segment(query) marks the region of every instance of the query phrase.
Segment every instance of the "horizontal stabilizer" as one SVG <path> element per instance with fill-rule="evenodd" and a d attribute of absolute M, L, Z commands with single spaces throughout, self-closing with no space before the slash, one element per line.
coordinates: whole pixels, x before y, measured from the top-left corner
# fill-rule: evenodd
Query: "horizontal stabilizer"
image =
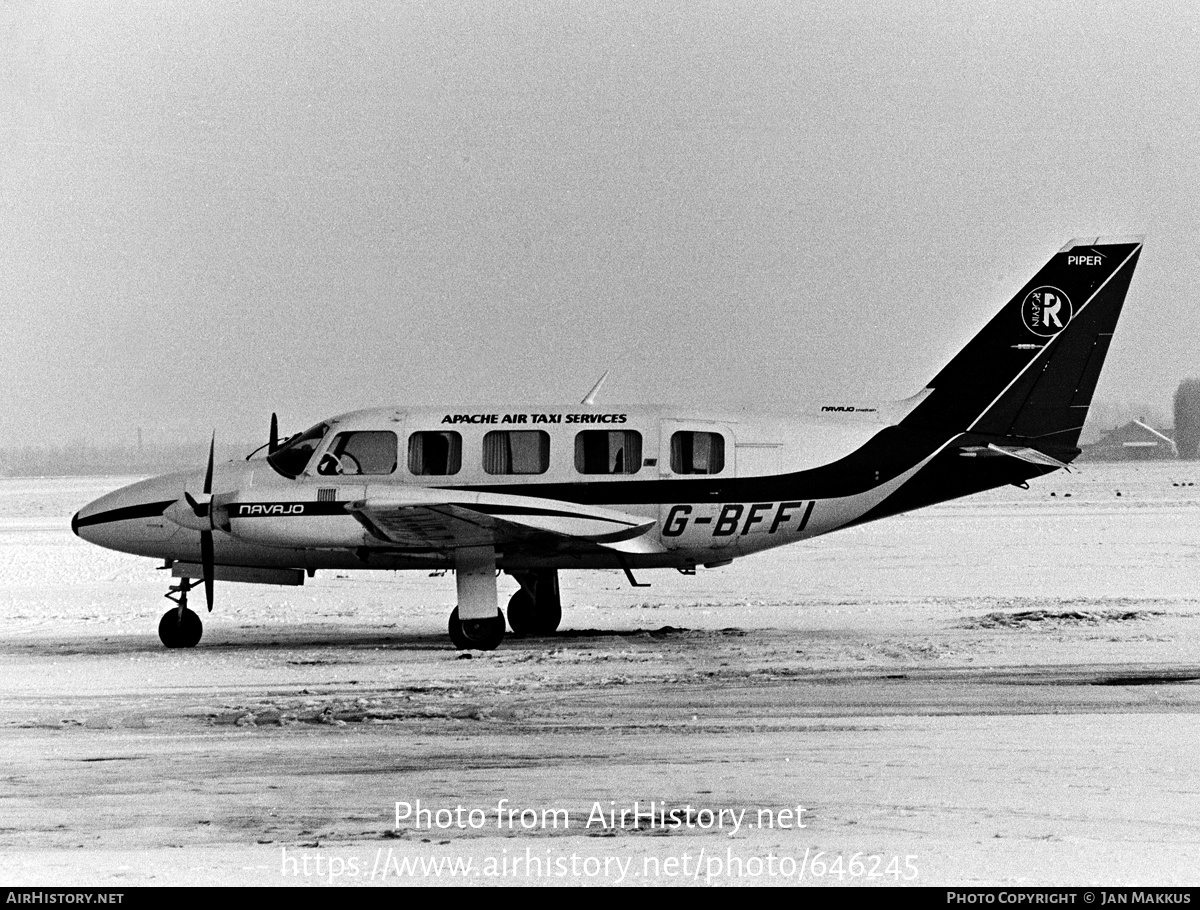
<path fill-rule="evenodd" d="M 1004 446 L 991 443 L 985 445 L 969 445 L 957 449 L 959 455 L 966 457 L 982 457 L 987 458 L 1010 457 L 1032 464 L 1054 468 L 1062 468 L 1070 470 L 1069 463 L 1057 459 L 1043 452 L 1028 446 Z"/>
<path fill-rule="evenodd" d="M 1030 447 L 1023 447 L 1001 446 L 994 444 L 989 444 L 987 448 L 998 453 L 1016 458 L 1029 463 L 1045 466 L 1070 470 L 1068 463 L 1061 461 Z"/>
<path fill-rule="evenodd" d="M 1138 419 L 1134 419 L 1133 423 L 1159 438 L 1169 445 L 1178 457 L 1178 449 L 1175 440 L 1158 430 Z"/>

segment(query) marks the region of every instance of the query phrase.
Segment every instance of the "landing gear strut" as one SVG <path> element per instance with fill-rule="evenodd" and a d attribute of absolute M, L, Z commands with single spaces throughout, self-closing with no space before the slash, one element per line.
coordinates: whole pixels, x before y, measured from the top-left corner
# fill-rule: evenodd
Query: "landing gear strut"
<path fill-rule="evenodd" d="M 165 612 L 160 621 L 158 631 L 162 643 L 169 649 L 194 647 L 201 639 L 203 628 L 199 615 L 187 608 L 187 592 L 197 584 L 189 578 L 182 578 L 179 585 L 171 587 L 166 597 L 179 605 Z"/>
<path fill-rule="evenodd" d="M 509 572 L 522 586 L 510 599 L 508 607 L 508 622 L 514 634 L 525 636 L 544 636 L 554 634 L 561 620 L 562 612 L 557 570 Z"/>
<path fill-rule="evenodd" d="M 458 605 L 450 615 L 448 629 L 453 645 L 460 650 L 494 650 L 503 640 L 505 632 L 505 619 L 497 604 L 495 549 L 489 546 L 459 548 L 455 553 L 455 564 Z"/>

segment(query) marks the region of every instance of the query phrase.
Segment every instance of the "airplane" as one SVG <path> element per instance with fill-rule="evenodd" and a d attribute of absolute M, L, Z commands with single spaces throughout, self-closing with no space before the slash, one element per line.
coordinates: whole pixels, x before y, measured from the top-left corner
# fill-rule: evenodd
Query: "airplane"
<path fill-rule="evenodd" d="M 281 442 L 273 414 L 268 443 L 245 459 L 215 466 L 211 442 L 206 469 L 162 475 L 127 486 L 83 506 L 70 522 L 74 533 L 93 544 L 162 561 L 178 582 L 164 595 L 176 604 L 160 619 L 159 636 L 167 648 L 192 647 L 202 638 L 202 620 L 187 605 L 187 592 L 202 581 L 209 612 L 213 608 L 215 580 L 297 586 L 320 570 L 454 570 L 458 601 L 447 623 L 455 648 L 491 651 L 506 637 L 506 615 L 499 609 L 497 575 L 506 572 L 520 585 L 507 604 L 507 626 L 517 635 L 549 636 L 559 628 L 562 612 L 558 573 L 563 570 L 622 569 L 632 585 L 636 569 L 673 568 L 687 574 L 765 550 L 995 487 L 1017 485 L 1067 466 L 1080 454 L 1079 437 L 1142 246 L 1141 236 L 1073 239 L 1057 252 L 917 395 L 883 406 L 835 401 L 810 414 L 764 418 L 738 412 L 692 413 L 661 407 L 598 407 L 593 390 L 579 406 L 374 408 L 331 417 Z"/>

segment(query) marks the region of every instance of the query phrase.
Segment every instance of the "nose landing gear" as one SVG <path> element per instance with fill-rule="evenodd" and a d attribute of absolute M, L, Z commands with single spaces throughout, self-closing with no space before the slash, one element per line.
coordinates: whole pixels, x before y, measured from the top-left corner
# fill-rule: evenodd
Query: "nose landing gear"
<path fill-rule="evenodd" d="M 171 587 L 165 597 L 179 605 L 165 612 L 159 623 L 158 632 L 163 645 L 169 649 L 194 647 L 201 639 L 203 628 L 202 623 L 198 615 L 187 607 L 187 592 L 196 586 L 196 582 L 188 578 L 181 578 L 179 584 Z"/>

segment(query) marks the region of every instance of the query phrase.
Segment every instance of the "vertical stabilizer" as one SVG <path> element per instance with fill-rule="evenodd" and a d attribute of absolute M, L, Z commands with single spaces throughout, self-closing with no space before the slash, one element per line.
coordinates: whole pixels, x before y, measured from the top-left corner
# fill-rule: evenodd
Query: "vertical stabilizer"
<path fill-rule="evenodd" d="M 901 426 L 941 432 L 967 432 L 1019 440 L 1050 453 L 1072 458 L 1142 246 L 1142 237 L 1099 237 L 1072 240 L 1057 253 L 928 385 L 929 393 L 901 422 Z"/>

